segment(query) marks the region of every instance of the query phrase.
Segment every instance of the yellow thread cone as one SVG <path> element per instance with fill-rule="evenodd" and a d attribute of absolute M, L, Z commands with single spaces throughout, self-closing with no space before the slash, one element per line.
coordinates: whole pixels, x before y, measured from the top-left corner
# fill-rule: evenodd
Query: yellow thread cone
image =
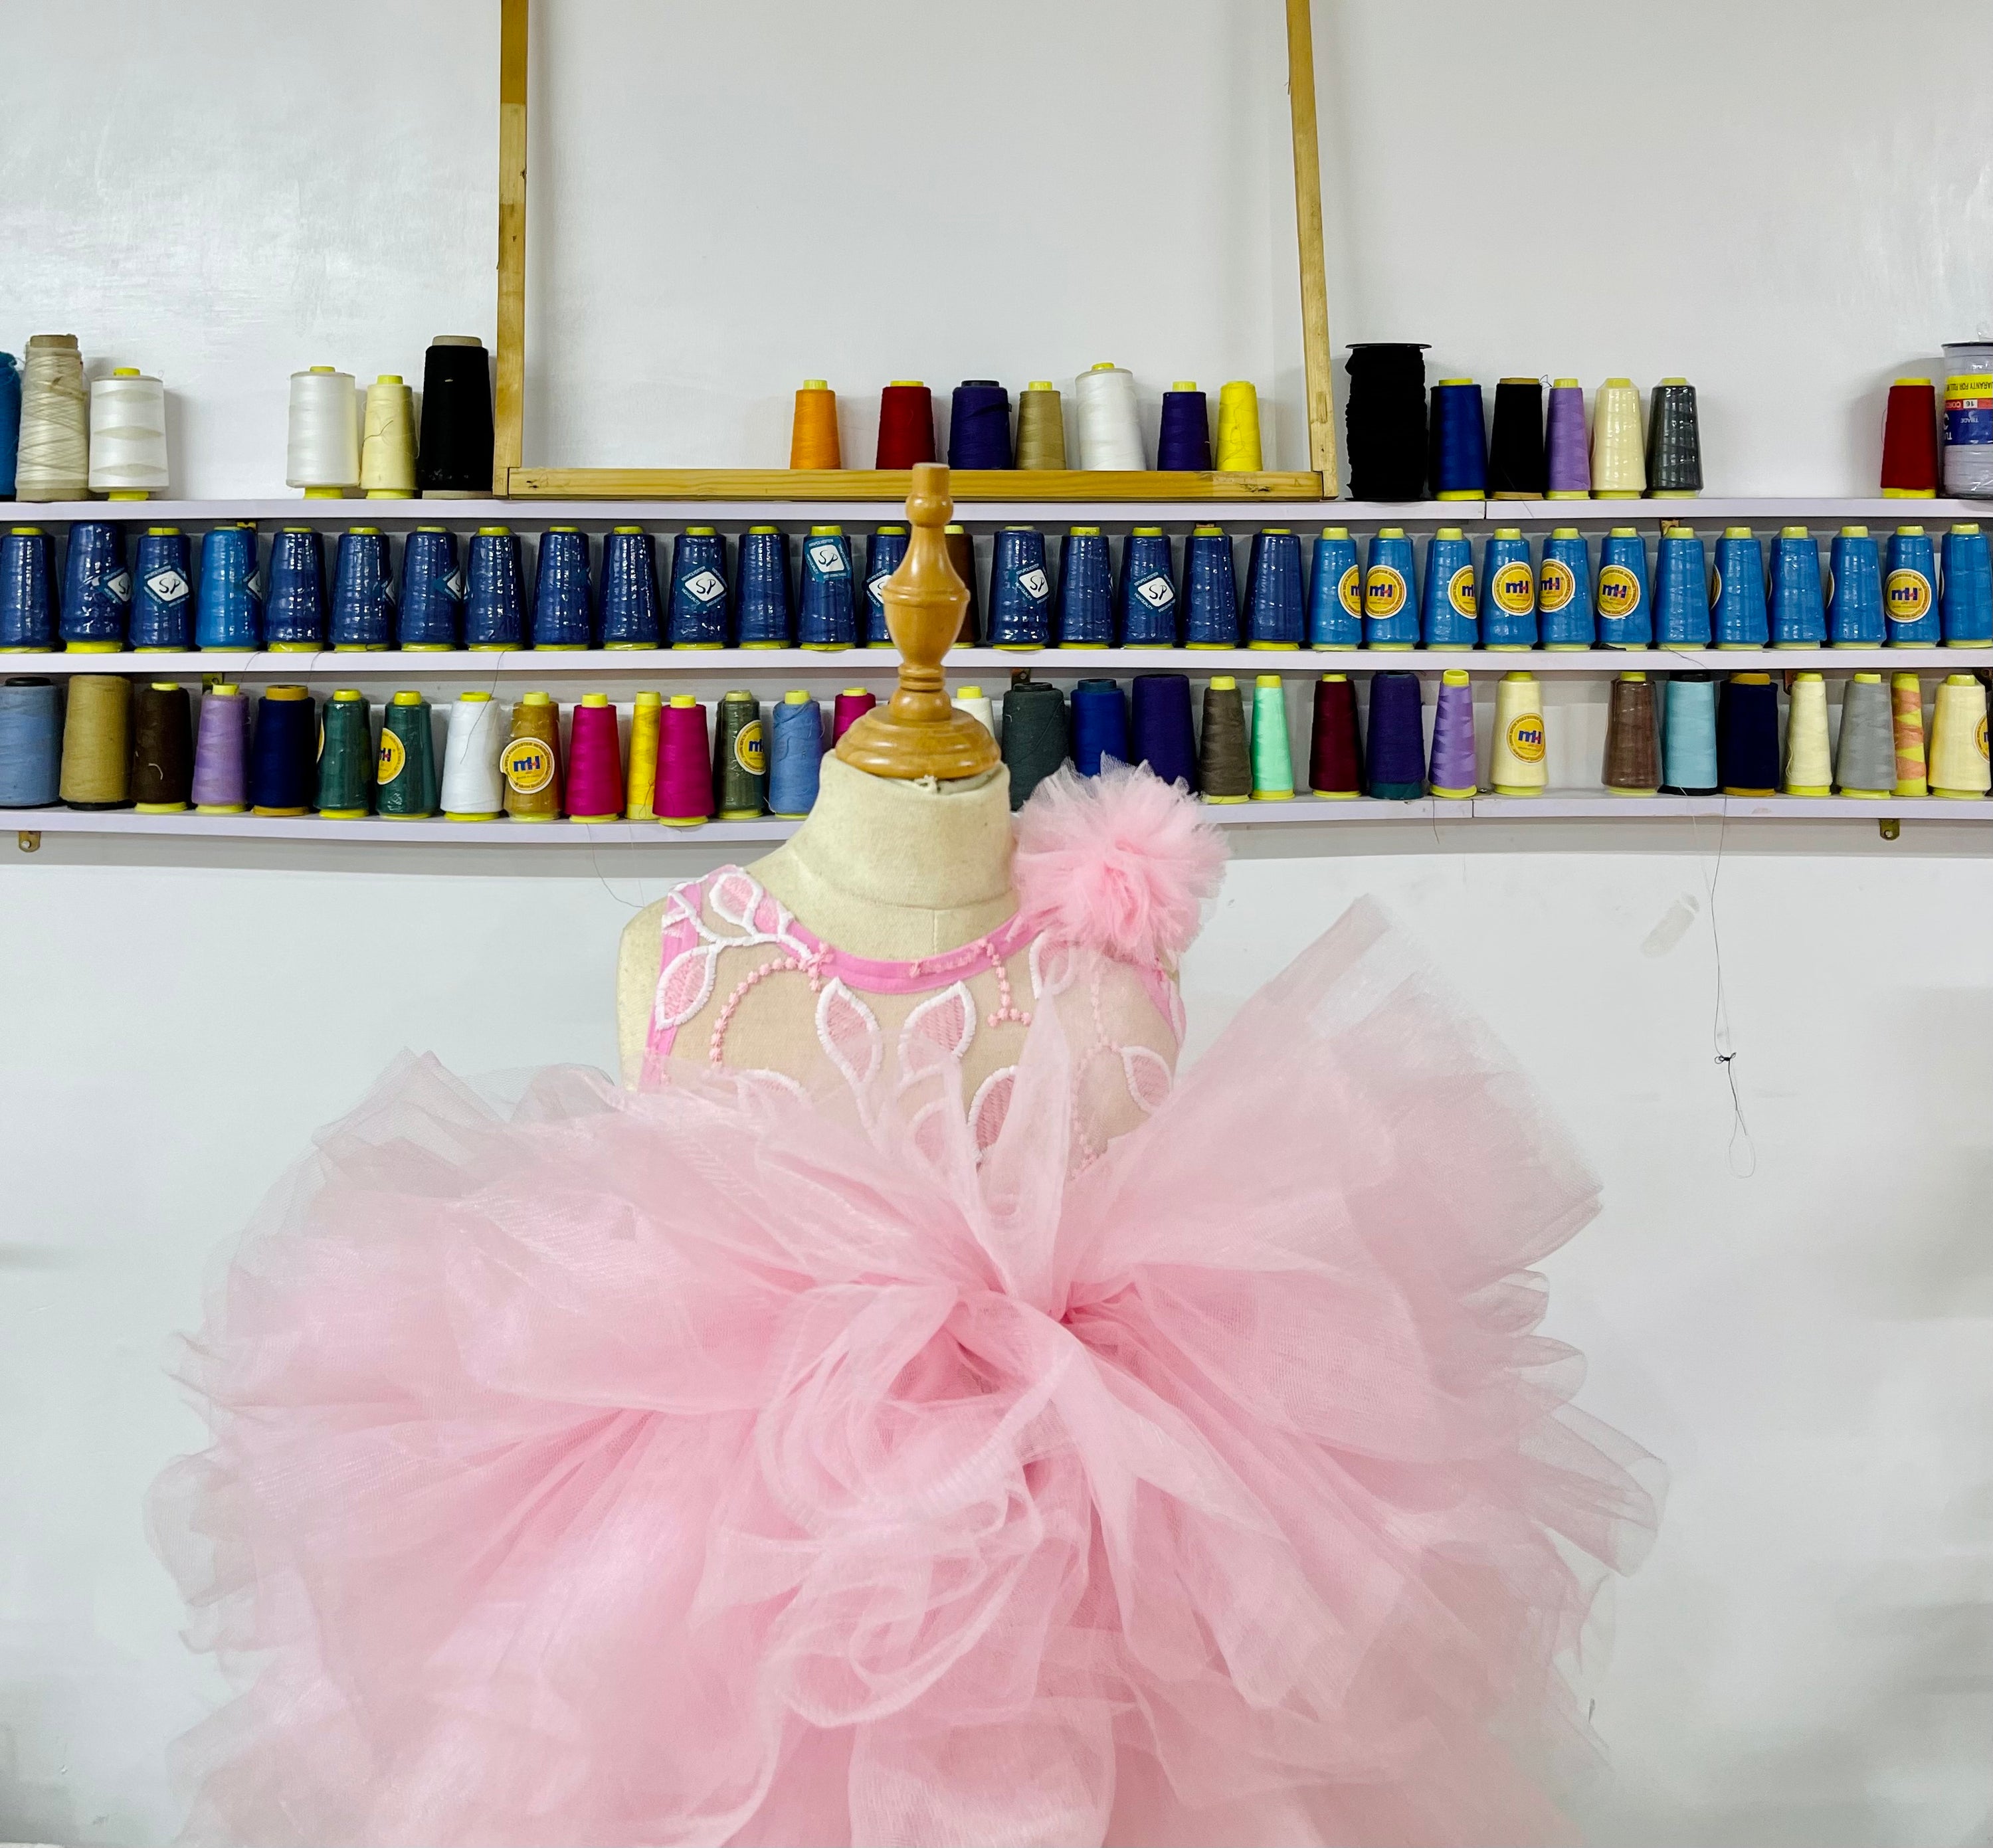
<path fill-rule="evenodd" d="M 1256 386 L 1250 381 L 1238 381 L 1226 383 L 1220 391 L 1216 468 L 1223 472 L 1260 472 L 1263 467 L 1259 408 Z"/>
<path fill-rule="evenodd" d="M 1496 794 L 1525 796 L 1540 794 L 1547 784 L 1547 734 L 1543 716 L 1540 685 L 1534 675 L 1520 671 L 1505 675 L 1497 686 L 1493 743 L 1491 753 L 1490 782 Z"/>
<path fill-rule="evenodd" d="M 1984 687 L 1971 675 L 1948 675 L 1938 688 L 1931 729 L 1929 771 L 1930 794 L 1954 799 L 1984 797 L 1993 784 L 1993 774 L 1989 774 L 1987 695 Z"/>
<path fill-rule="evenodd" d="M 1803 672 L 1796 675 L 1790 696 L 1783 789 L 1787 795 L 1813 797 L 1831 795 L 1832 779 L 1824 677 L 1816 672 Z"/>
<path fill-rule="evenodd" d="M 1592 494 L 1598 498 L 1639 497 L 1646 489 L 1645 450 L 1639 394 L 1629 380 L 1622 377 L 1606 379 L 1595 397 L 1591 453 Z"/>
<path fill-rule="evenodd" d="M 638 692 L 633 712 L 626 784 L 626 817 L 635 820 L 655 820 L 654 802 L 662 696 L 654 690 Z"/>

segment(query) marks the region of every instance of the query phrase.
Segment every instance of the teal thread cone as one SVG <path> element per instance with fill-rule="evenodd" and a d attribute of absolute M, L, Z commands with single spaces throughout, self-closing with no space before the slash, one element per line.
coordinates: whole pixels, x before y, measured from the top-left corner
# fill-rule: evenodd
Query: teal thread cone
<path fill-rule="evenodd" d="M 376 812 L 385 818 L 425 818 L 436 813 L 438 778 L 429 702 L 418 693 L 397 693 L 386 710 L 378 758 Z"/>
<path fill-rule="evenodd" d="M 336 691 L 323 710 L 316 805 L 322 817 L 332 819 L 365 818 L 371 807 L 374 776 L 374 753 L 367 700 L 355 689 Z"/>

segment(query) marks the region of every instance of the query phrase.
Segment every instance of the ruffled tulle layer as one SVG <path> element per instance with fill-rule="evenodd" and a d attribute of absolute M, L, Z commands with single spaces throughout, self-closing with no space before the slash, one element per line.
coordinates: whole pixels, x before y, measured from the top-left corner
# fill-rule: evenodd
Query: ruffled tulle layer
<path fill-rule="evenodd" d="M 1360 907 L 1247 1006 L 1147 1124 L 1068 1180 L 1068 1058 L 1051 1008 L 1033 1028 L 1003 1136 L 979 1163 L 957 1111 L 906 1108 L 880 1123 L 706 1078 L 648 1095 L 556 1068 L 500 1111 L 426 1061 L 405 1063 L 320 1145 L 253 1228 L 186 1367 L 215 1440 L 159 1484 L 155 1529 L 196 1611 L 196 1636 L 241 1677 L 241 1696 L 187 1744 L 197 1834 L 261 1843 L 1510 1843 L 1563 1834 L 1547 1767 L 1585 1735 L 1560 1672 L 1602 1566 L 1626 1563 L 1654 1519 L 1634 1450 L 1571 1409 L 1577 1358 L 1535 1334 L 1543 1297 L 1526 1269 L 1591 1215 L 1595 1190 L 1506 1067 Z"/>

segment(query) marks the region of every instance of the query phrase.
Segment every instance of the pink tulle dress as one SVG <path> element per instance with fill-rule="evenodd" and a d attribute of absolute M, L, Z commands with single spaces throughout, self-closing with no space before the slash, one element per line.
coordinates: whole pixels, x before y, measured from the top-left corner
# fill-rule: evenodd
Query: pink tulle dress
<path fill-rule="evenodd" d="M 1174 969 L 1221 856 L 1190 804 L 1142 772 L 1042 788 L 1020 817 L 1017 916 L 985 941 L 914 965 L 862 962 L 821 944 L 737 868 L 682 888 L 667 910 L 644 1085 L 555 1067 L 501 1108 L 424 1060 L 405 1061 L 272 1197 L 186 1360 L 214 1440 L 157 1486 L 154 1532 L 241 1695 L 185 1744 L 194 1836 L 262 1843 L 937 1844 L 1509 1843 L 1567 1837 L 1558 1781 L 1592 1747 L 1564 1675 L 1595 1584 L 1652 1531 L 1640 1453 L 1574 1409 L 1577 1357 L 1536 1334 L 1543 1293 L 1527 1269 L 1591 1217 L 1596 1190 L 1496 1047 L 1437 991 L 1374 907 L 1360 904 L 1252 1001 L 1180 1079 Z M 755 1068 L 747 1054 L 789 1012 L 815 1036 L 808 1070 Z"/>

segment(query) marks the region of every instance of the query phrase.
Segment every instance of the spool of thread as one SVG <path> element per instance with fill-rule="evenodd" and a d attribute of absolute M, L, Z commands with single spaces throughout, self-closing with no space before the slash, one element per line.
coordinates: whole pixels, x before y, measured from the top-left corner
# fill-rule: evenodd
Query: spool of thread
<path fill-rule="evenodd" d="M 542 535 L 538 545 L 530 630 L 530 644 L 535 650 L 579 651 L 590 647 L 596 629 L 587 536 L 573 526 L 552 527 Z M 603 596 L 605 606 L 610 599 L 610 565 L 605 544 Z M 402 621 L 405 634 L 409 618 L 405 603 Z"/>
<path fill-rule="evenodd" d="M 1480 606 L 1471 544 L 1458 526 L 1439 528 L 1427 545 L 1421 599 L 1420 637 L 1425 647 L 1444 649 L 1475 647 L 1479 638 L 1478 617 Z"/>
<path fill-rule="evenodd" d="M 77 340 L 73 334 L 31 336 L 24 358 L 14 493 L 22 501 L 46 502 L 81 500 L 88 489 L 89 395 Z"/>
<path fill-rule="evenodd" d="M 1399 651 L 1411 649 L 1418 638 L 1418 623 L 1416 575 L 1412 543 L 1401 528 L 1381 527 L 1369 543 L 1364 581 L 1364 644 L 1373 650 Z"/>
<path fill-rule="evenodd" d="M 339 498 L 360 482 L 359 436 L 354 376 L 329 366 L 316 366 L 291 374 L 285 475 L 287 485 L 303 490 L 308 498 Z"/>
<path fill-rule="evenodd" d="M 1544 544 L 1538 578 L 1538 602 L 1542 645 L 1549 651 L 1572 651 L 1591 649 L 1597 641 L 1588 545 L 1581 531 L 1576 528 L 1556 528 Z"/>
<path fill-rule="evenodd" d="M 386 708 L 376 763 L 377 811 L 383 819 L 423 819 L 435 815 L 439 795 L 435 758 L 431 707 L 419 692 L 396 692 Z"/>
<path fill-rule="evenodd" d="M 798 818 L 811 811 L 819 792 L 821 758 L 824 750 L 822 711 L 816 700 L 805 690 L 790 690 L 772 712 L 772 747 L 770 755 L 767 791 L 770 813 L 780 818 Z"/>
<path fill-rule="evenodd" d="M 1010 469 L 1014 466 L 1009 395 L 1002 386 L 995 381 L 971 379 L 958 386 L 952 395 L 948 461 L 952 470 Z"/>
<path fill-rule="evenodd" d="M 1101 362 L 1077 379 L 1075 401 L 1080 468 L 1083 470 L 1140 471 L 1146 467 L 1133 374 L 1109 362 Z"/>
<path fill-rule="evenodd" d="M 361 455 L 360 485 L 368 498 L 407 498 L 413 496 L 416 485 L 415 422 L 412 391 L 399 374 L 381 374 L 367 389 L 364 406 Z"/>
<path fill-rule="evenodd" d="M 1243 699 L 1234 676 L 1215 676 L 1206 685 L 1201 732 L 1198 784 L 1204 800 L 1212 804 L 1236 804 L 1250 799 L 1252 775 Z"/>
<path fill-rule="evenodd" d="M 395 633 L 395 614 L 388 542 L 385 533 L 378 528 L 354 528 L 340 535 L 337 550 L 330 632 L 333 647 L 338 651 L 382 651 L 388 647 Z M 203 582 L 203 614 L 207 606 Z"/>
<path fill-rule="evenodd" d="M 1959 799 L 1983 798 L 1993 784 L 1989 771 L 1987 692 L 1984 685 L 1974 675 L 1962 673 L 1947 675 L 1938 687 L 1930 733 L 1928 775 L 1930 794 L 1937 797 Z"/>
<path fill-rule="evenodd" d="M 651 821 L 656 819 L 655 802 L 662 696 L 654 690 L 638 692 L 633 709 L 625 788 L 624 815 L 627 819 Z"/>
<path fill-rule="evenodd" d="M 1786 526 L 1773 542 L 1771 564 L 1770 630 L 1773 647 L 1817 647 L 1826 640 L 1826 620 L 1817 544 L 1804 526 Z"/>
<path fill-rule="evenodd" d="M 1046 566 L 1042 535 L 1027 526 L 1001 528 L 993 536 L 989 634 L 990 646 L 1000 650 L 1016 651 L 1041 648 L 1049 644 L 1051 599 L 1051 577 Z"/>
<path fill-rule="evenodd" d="M 661 710 L 656 803 L 660 822 L 672 826 L 694 826 L 712 818 L 713 778 L 705 710 L 691 695 L 673 695 Z"/>
<path fill-rule="evenodd" d="M 136 367 L 121 367 L 91 385 L 88 487 L 115 500 L 142 500 L 168 487 L 165 395 L 161 381 L 142 375 Z"/>
<path fill-rule="evenodd" d="M 1783 790 L 1790 796 L 1821 797 L 1831 794 L 1832 775 L 1824 677 L 1816 672 L 1802 672 L 1795 675 L 1789 696 Z"/>
<path fill-rule="evenodd" d="M 1259 401 L 1256 386 L 1249 381 L 1230 381 L 1222 386 L 1218 420 L 1217 467 L 1222 473 L 1257 473 L 1263 469 Z"/>
<path fill-rule="evenodd" d="M 110 521 L 79 521 L 70 526 L 63 585 L 60 632 L 65 648 L 70 652 L 108 653 L 121 651 L 125 644 L 132 587 L 131 576 L 125 566 L 122 526 Z"/>
<path fill-rule="evenodd" d="M 848 547 L 841 528 L 834 525 L 812 525 L 803 547 L 803 572 L 798 622 L 798 645 L 812 651 L 836 651 L 856 645 L 858 637 L 852 565 Z"/>
<path fill-rule="evenodd" d="M 1446 669 L 1437 695 L 1431 757 L 1429 788 L 1434 797 L 1464 800 L 1478 794 L 1477 770 L 1478 754 L 1475 738 L 1472 696 L 1468 672 L 1461 669 Z"/>
<path fill-rule="evenodd" d="M 1161 527 L 1134 528 L 1124 543 L 1118 598 L 1118 625 L 1122 645 L 1129 647 L 1171 647 L 1177 644 L 1177 599 L 1170 541 Z"/>
<path fill-rule="evenodd" d="M 454 535 L 440 526 L 424 526 L 411 531 L 404 544 L 399 615 L 399 644 L 403 650 L 414 651 L 451 651 L 459 647 L 462 634 L 465 579 L 459 568 Z M 583 590 L 586 617 L 586 561 L 584 545 Z"/>
<path fill-rule="evenodd" d="M 751 691 L 736 690 L 727 692 L 719 706 L 716 729 L 713 770 L 715 800 L 719 818 L 727 820 L 757 819 L 764 812 L 767 783 L 766 736 L 757 701 Z"/>
<path fill-rule="evenodd" d="M 11 499 L 15 494 L 22 401 L 22 384 L 15 355 L 0 351 L 0 499 Z"/>
<path fill-rule="evenodd" d="M 239 814 L 248 807 L 249 730 L 248 699 L 238 685 L 220 683 L 209 688 L 201 701 L 190 794 L 197 812 L 207 814 Z"/>
<path fill-rule="evenodd" d="M 1888 644 L 1893 646 L 1935 646 L 1942 640 L 1937 588 L 1937 560 L 1930 539 L 1921 526 L 1899 526 L 1890 537 L 1882 587 Z"/>
<path fill-rule="evenodd" d="M 787 539 L 773 524 L 750 527 L 739 541 L 737 558 L 737 594 L 740 646 L 745 649 L 781 648 L 792 645 L 795 631 L 791 599 Z"/>
<path fill-rule="evenodd" d="M 605 536 L 602 555 L 597 628 L 603 648 L 619 651 L 657 648 L 661 644 L 663 633 L 654 544 L 650 535 L 638 525 L 619 525 Z M 723 581 L 721 596 L 707 623 L 717 631 L 711 640 L 674 644 L 720 647 L 725 641 Z"/>
<path fill-rule="evenodd" d="M 1676 526 L 1664 530 L 1659 541 L 1654 589 L 1656 611 L 1656 639 L 1661 646 L 1673 647 L 1708 647 L 1711 638 L 1711 615 L 1706 564 L 1701 542 L 1691 528 Z"/>
<path fill-rule="evenodd" d="M 189 807 L 192 774 L 193 741 L 190 703 L 185 689 L 170 681 L 139 684 L 133 694 L 132 793 L 135 808 L 141 813 L 184 812 Z"/>
<path fill-rule="evenodd" d="M 301 685 L 279 685 L 268 688 L 258 702 L 249 774 L 249 800 L 253 813 L 266 817 L 293 817 L 307 814 L 315 791 L 317 726 L 315 707 L 307 688 Z"/>
<path fill-rule="evenodd" d="M 1431 407 L 1431 453 L 1428 470 L 1437 498 L 1443 500 L 1482 498 L 1487 492 L 1487 452 L 1483 398 L 1481 387 L 1471 379 L 1446 379 L 1435 386 Z"/>
<path fill-rule="evenodd" d="M 1718 740 L 1719 772 L 1725 794 L 1764 797 L 1776 794 L 1779 768 L 1776 692 L 1768 674 L 1754 672 L 1735 675 L 1721 688 L 1718 706 Z"/>
<path fill-rule="evenodd" d="M 367 701 L 358 689 L 336 690 L 323 711 L 315 803 L 321 818 L 329 820 L 364 819 L 372 808 L 375 753 Z"/>
<path fill-rule="evenodd" d="M 1941 626 L 1945 645 L 1958 647 L 1980 647 L 1993 645 L 1993 553 L 1990 553 L 1987 536 L 1977 524 L 1958 524 L 1949 529 L 1943 543 Z M 0 601 L 0 641 L 4 640 L 5 603 Z"/>
<path fill-rule="evenodd" d="M 1020 470 L 1041 471 L 1064 470 L 1066 464 L 1061 395 L 1050 381 L 1033 381 L 1020 396 L 1017 409 L 1017 466 Z"/>
<path fill-rule="evenodd" d="M 511 713 L 510 736 L 499 760 L 505 784 L 504 810 L 514 821 L 536 822 L 555 821 L 561 812 L 562 798 L 558 705 L 544 692 L 529 692 L 516 703 Z"/>
<path fill-rule="evenodd" d="M 1920 684 L 1914 672 L 1897 672 L 1891 677 L 1892 711 L 1896 763 L 1896 794 L 1900 796 L 1922 796 L 1928 794 Z"/>
<path fill-rule="evenodd" d="M 126 807 L 129 802 L 131 683 L 119 675 L 80 674 L 70 676 L 63 738 L 60 792 L 63 801 L 72 809 L 105 810 Z"/>
<path fill-rule="evenodd" d="M 1252 799 L 1255 801 L 1290 801 L 1294 793 L 1293 766 L 1283 683 L 1277 674 L 1256 676 L 1251 740 Z"/>
<path fill-rule="evenodd" d="M 1246 596 L 1246 630 L 1248 647 L 1293 649 L 1303 646 L 1305 630 L 1305 605 L 1299 538 L 1290 529 L 1268 528 L 1254 534 L 1249 555 Z"/>
<path fill-rule="evenodd" d="M 1935 497 L 1940 478 L 1937 395 L 1933 381 L 1927 377 L 1899 377 L 1892 383 L 1887 399 L 1881 470 L 1881 492 L 1884 497 L 1924 498 Z"/>
<path fill-rule="evenodd" d="M 1498 381 L 1488 463 L 1488 493 L 1497 500 L 1533 500 L 1543 498 L 1547 485 L 1543 391 L 1540 378 L 1509 378 Z"/>
<path fill-rule="evenodd" d="M 969 600 L 955 645 L 966 647 L 976 645 L 980 626 L 979 603 L 973 543 L 966 528 L 959 524 L 951 524 L 944 529 L 944 536 L 950 564 L 968 591 Z"/>
<path fill-rule="evenodd" d="M 1119 685 L 1110 678 L 1091 678 L 1081 680 L 1074 688 L 1071 700 L 1072 756 L 1075 767 L 1082 776 L 1099 776 L 1103 757 L 1125 764 L 1130 759 L 1130 750 L 1126 704 Z"/>
<path fill-rule="evenodd" d="M 878 528 L 868 537 L 865 572 L 865 618 L 863 641 L 867 647 L 891 647 L 895 646 L 890 632 L 882 594 L 885 585 L 904 560 L 908 548 L 908 528 L 895 524 Z"/>
<path fill-rule="evenodd" d="M 1062 541 L 1058 613 L 1058 640 L 1061 647 L 1098 648 L 1109 646 L 1113 640 L 1113 587 L 1106 538 L 1098 527 L 1075 527 L 1068 532 Z"/>
<path fill-rule="evenodd" d="M 1701 796 L 1714 794 L 1720 787 L 1716 731 L 1716 688 L 1713 675 L 1695 673 L 1673 676 L 1666 690 L 1663 787 L 1672 794 Z"/>
<path fill-rule="evenodd" d="M 1611 685 L 1603 777 L 1604 786 L 1612 793 L 1626 795 L 1658 794 L 1661 781 L 1653 685 L 1644 672 L 1634 671 L 1621 674 Z"/>
<path fill-rule="evenodd" d="M 1857 673 L 1844 689 L 1840 731 L 1834 763 L 1835 783 L 1840 794 L 1876 799 L 1891 795 L 1896 791 L 1896 773 L 1893 722 L 1889 692 L 1879 673 Z"/>
<path fill-rule="evenodd" d="M 1827 626 L 1830 645 L 1838 647 L 1880 646 L 1885 640 L 1879 552 L 1876 543 L 1865 526 L 1844 526 L 1831 547 Z"/>
<path fill-rule="evenodd" d="M 1602 543 L 1600 569 L 1596 593 L 1599 642 L 1608 649 L 1638 650 L 1646 648 L 1653 640 L 1653 623 L 1648 585 L 1645 540 L 1634 528 L 1613 528 Z"/>
<path fill-rule="evenodd" d="M 841 691 L 834 699 L 832 744 L 840 740 L 850 727 L 877 705 L 874 695 L 863 687 L 850 687 Z"/>
<path fill-rule="evenodd" d="M 322 540 L 315 528 L 285 526 L 272 535 L 263 625 L 265 644 L 274 651 L 314 652 L 323 646 L 327 630 Z M 141 596 L 145 582 L 142 559 Z"/>
<path fill-rule="evenodd" d="M 995 740 L 997 729 L 993 702 L 978 685 L 970 685 L 961 687 L 951 699 L 952 705 L 975 718 Z"/>
<path fill-rule="evenodd" d="M 1764 647 L 1769 641 L 1767 591 L 1762 549 L 1751 529 L 1745 525 L 1728 528 L 1717 545 L 1712 618 L 1714 643 L 1718 648 Z"/>
<path fill-rule="evenodd" d="M 522 565 L 518 539 L 505 525 L 479 527 L 470 544 L 465 607 L 465 641 L 473 651 L 489 651 L 518 647 L 523 641 L 525 599 Z"/>
<path fill-rule="evenodd" d="M 1591 461 L 1591 491 L 1595 498 L 1639 498 L 1646 490 L 1645 451 L 1639 395 L 1629 379 L 1617 377 L 1607 379 L 1597 395 L 1595 405 Z"/>
<path fill-rule="evenodd" d="M 193 565 L 188 536 L 176 527 L 152 527 L 139 538 L 136 552 L 128 640 L 137 651 L 184 651 L 193 646 Z"/>
<path fill-rule="evenodd" d="M 1351 650 L 1360 646 L 1362 637 L 1363 603 L 1362 576 L 1354 544 L 1346 527 L 1326 528 L 1315 541 L 1311 563 L 1307 645 L 1316 649 Z"/>
<path fill-rule="evenodd" d="M 789 467 L 792 470 L 839 470 L 843 467 L 836 395 L 823 379 L 808 379 L 795 393 L 792 428 L 791 451 Z"/>
<path fill-rule="evenodd" d="M 58 689 L 46 676 L 16 676 L 0 685 L 0 808 L 18 809 L 51 806 L 59 800 L 61 752 L 61 726 Z"/>
<path fill-rule="evenodd" d="M 15 525 L 0 537 L 0 653 L 50 651 L 57 640 L 56 579 L 52 535 L 41 528 Z"/>
<path fill-rule="evenodd" d="M 880 470 L 904 470 L 936 459 L 932 398 L 929 388 L 918 381 L 894 381 L 883 391 L 875 466 Z"/>
<path fill-rule="evenodd" d="M 1316 796 L 1329 799 L 1351 799 L 1361 794 L 1363 757 L 1354 685 L 1345 674 L 1324 674 L 1315 684 L 1310 757 L 1309 786 Z"/>
<path fill-rule="evenodd" d="M 1543 710 L 1540 685 L 1536 676 L 1524 671 L 1506 673 L 1497 685 L 1489 780 L 1496 794 L 1505 796 L 1533 796 L 1541 794 L 1547 784 L 1547 728 Z"/>
<path fill-rule="evenodd" d="M 617 711 L 603 694 L 586 694 L 573 709 L 567 760 L 567 803 L 569 818 L 577 822 L 596 824 L 620 819 L 624 791 Z"/>
<path fill-rule="evenodd" d="M 665 638 L 671 646 L 723 646 L 726 640 L 728 593 L 724 540 L 714 528 L 702 526 L 687 529 L 675 542 L 671 571 L 671 593 L 667 610 Z M 779 535 L 781 592 L 785 604 L 787 591 L 786 546 Z M 787 634 L 786 614 L 779 618 L 782 633 Z"/>
<path fill-rule="evenodd" d="M 504 811 L 505 784 L 499 760 L 505 740 L 505 715 L 487 691 L 461 692 L 450 710 L 439 798 L 446 818 L 455 822 L 497 820 Z"/>
<path fill-rule="evenodd" d="M 1366 785 L 1370 797 L 1379 800 L 1407 801 L 1422 798 L 1426 791 L 1427 767 L 1418 680 L 1414 673 L 1381 672 L 1373 677 L 1370 690 Z"/>
<path fill-rule="evenodd" d="M 1649 493 L 1656 495 L 1690 497 L 1700 493 L 1703 482 L 1695 388 L 1686 379 L 1665 378 L 1654 389 L 1651 400 L 1646 471 Z"/>
<path fill-rule="evenodd" d="M 1492 651 L 1522 651 L 1534 648 L 1538 639 L 1536 578 L 1528 541 L 1517 528 L 1499 528 L 1484 547 L 1483 582 L 1481 599 L 1482 646 Z"/>
<path fill-rule="evenodd" d="M 1161 780 L 1195 794 L 1197 787 L 1197 754 L 1192 724 L 1190 685 L 1187 675 L 1171 673 L 1138 674 L 1133 684 L 1133 716 L 1130 749 L 1135 760 L 1148 767 Z"/>
<path fill-rule="evenodd" d="M 1185 647 L 1197 650 L 1236 649 L 1241 639 L 1232 538 L 1220 526 L 1203 524 L 1195 528 L 1185 545 L 1183 599 Z"/>
<path fill-rule="evenodd" d="M 1065 698 L 1056 686 L 1014 678 L 1003 702 L 1000 752 L 1009 773 L 1010 805 L 1014 811 L 1021 808 L 1041 782 L 1058 770 L 1068 757 L 1068 728 Z"/>
<path fill-rule="evenodd" d="M 1192 381 L 1178 381 L 1163 397 L 1157 461 L 1159 472 L 1209 472 L 1213 466 L 1207 396 Z"/>
<path fill-rule="evenodd" d="M 1419 500 L 1424 494 L 1428 446 L 1423 345 L 1403 343 L 1369 343 L 1352 347 L 1346 364 L 1350 384 L 1345 413 L 1352 494 L 1362 500 Z"/>
<path fill-rule="evenodd" d="M 492 387 L 489 356 L 477 336 L 436 336 L 425 354 L 422 402 L 416 475 L 423 496 L 432 498 L 484 498 L 504 487 L 495 474 Z"/>
<path fill-rule="evenodd" d="M 1589 443 L 1582 388 L 1576 378 L 1559 378 L 1554 380 L 1548 401 L 1545 445 L 1547 497 L 1553 500 L 1590 498 L 1591 489 Z"/>

